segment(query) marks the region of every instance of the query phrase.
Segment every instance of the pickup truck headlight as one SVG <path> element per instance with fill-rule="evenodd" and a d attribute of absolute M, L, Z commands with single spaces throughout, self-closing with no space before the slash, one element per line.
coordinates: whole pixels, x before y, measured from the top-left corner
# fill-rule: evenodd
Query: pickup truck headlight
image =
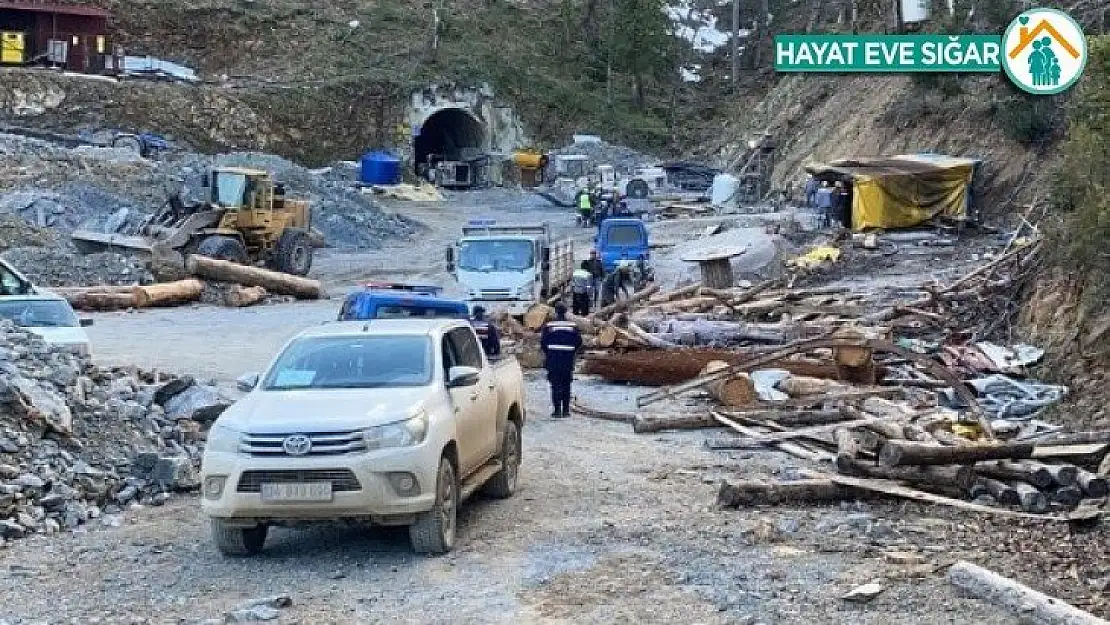
<path fill-rule="evenodd" d="M 422 443 L 426 438 L 428 427 L 428 417 L 426 412 L 422 410 L 415 416 L 401 422 L 368 428 L 363 432 L 368 451 L 390 448 L 413 446 Z"/>
<path fill-rule="evenodd" d="M 239 432 L 227 427 L 219 425 L 214 425 L 208 433 L 205 447 L 205 451 L 219 453 L 236 453 L 240 451 L 240 447 L 242 436 Z"/>

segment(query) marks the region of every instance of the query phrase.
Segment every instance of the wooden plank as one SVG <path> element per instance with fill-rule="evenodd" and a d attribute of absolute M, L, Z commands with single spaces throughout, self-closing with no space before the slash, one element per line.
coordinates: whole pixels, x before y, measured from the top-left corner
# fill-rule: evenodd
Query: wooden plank
<path fill-rule="evenodd" d="M 753 446 L 763 446 L 796 438 L 811 436 L 815 434 L 828 433 L 841 428 L 850 428 L 867 426 L 886 419 L 880 418 L 870 418 L 830 424 L 819 425 L 745 438 L 740 438 L 734 442 L 738 449 Z"/>
<path fill-rule="evenodd" d="M 777 449 L 794 456 L 814 461 L 833 460 L 834 456 L 826 452 L 815 451 L 793 443 L 787 442 L 780 442 L 772 445 Z M 733 430 L 746 436 L 758 436 L 762 434 L 759 431 L 743 426 L 730 419 L 716 412 L 712 412 L 713 417 L 719 422 Z"/>

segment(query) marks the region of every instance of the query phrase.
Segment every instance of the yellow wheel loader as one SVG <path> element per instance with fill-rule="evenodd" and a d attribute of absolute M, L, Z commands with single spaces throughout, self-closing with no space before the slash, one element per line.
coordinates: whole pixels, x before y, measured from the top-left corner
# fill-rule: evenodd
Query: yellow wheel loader
<path fill-rule="evenodd" d="M 132 233 L 109 233 L 80 230 L 71 235 L 76 248 L 84 254 L 112 250 L 137 251 L 163 258 L 169 253 L 194 254 L 251 265 L 262 262 L 272 269 L 300 276 L 306 275 L 311 267 L 314 247 L 323 246 L 323 235 L 311 227 L 311 211 L 308 201 L 287 199 L 283 185 L 275 184 L 267 171 L 227 167 L 214 169 L 204 176 L 202 185 L 204 200 L 199 204 L 185 205 L 179 196 L 172 196 L 164 207 L 142 222 Z"/>

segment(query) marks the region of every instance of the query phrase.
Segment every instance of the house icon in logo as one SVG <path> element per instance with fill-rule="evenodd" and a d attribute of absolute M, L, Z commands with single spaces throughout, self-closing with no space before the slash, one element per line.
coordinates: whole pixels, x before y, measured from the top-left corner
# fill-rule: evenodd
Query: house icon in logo
<path fill-rule="evenodd" d="M 1086 40 L 1079 25 L 1065 13 L 1052 9 L 1032 9 L 1021 14 L 1009 27 L 1003 37 L 1003 48 L 1006 52 L 1002 64 L 1006 73 L 1018 87 L 1032 94 L 1055 94 L 1067 89 L 1079 78 L 1086 63 L 1087 51 Z"/>

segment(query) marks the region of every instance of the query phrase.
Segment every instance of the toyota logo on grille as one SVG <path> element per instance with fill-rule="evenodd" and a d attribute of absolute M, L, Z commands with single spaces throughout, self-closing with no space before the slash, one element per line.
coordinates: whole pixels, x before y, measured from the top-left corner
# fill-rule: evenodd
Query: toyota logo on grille
<path fill-rule="evenodd" d="M 285 438 L 282 444 L 284 451 L 288 454 L 294 456 L 299 456 L 307 454 L 312 450 L 312 441 L 307 435 L 299 434 L 294 434 Z"/>

